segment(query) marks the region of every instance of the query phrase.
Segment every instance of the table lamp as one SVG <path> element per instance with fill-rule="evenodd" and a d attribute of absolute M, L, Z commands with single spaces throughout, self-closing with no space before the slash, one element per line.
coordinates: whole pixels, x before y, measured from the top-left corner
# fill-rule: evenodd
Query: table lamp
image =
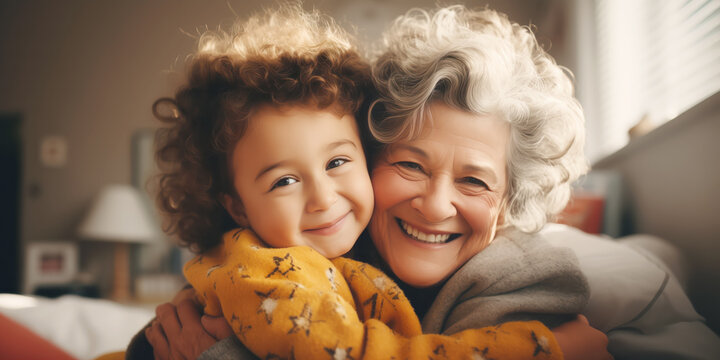
<path fill-rule="evenodd" d="M 111 298 L 120 301 L 126 301 L 130 299 L 130 264 L 129 259 L 130 245 L 134 243 L 146 243 L 151 242 L 159 238 L 158 228 L 142 198 L 141 193 L 134 187 L 127 185 L 110 185 L 103 188 L 95 199 L 89 211 L 78 229 L 78 235 L 85 240 L 106 241 L 115 243 L 114 256 L 114 273 Z"/>

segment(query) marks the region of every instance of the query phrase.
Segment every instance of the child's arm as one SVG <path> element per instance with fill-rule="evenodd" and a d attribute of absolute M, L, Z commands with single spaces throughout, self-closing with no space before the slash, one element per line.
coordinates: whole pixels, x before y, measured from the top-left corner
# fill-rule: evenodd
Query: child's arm
<path fill-rule="evenodd" d="M 396 285 L 375 268 L 359 263 L 353 276 L 352 267 L 343 269 L 342 273 L 325 258 L 308 248 L 270 249 L 261 247 L 249 232 L 235 232 L 225 235 L 225 249 L 218 249 L 192 261 L 186 267 L 186 276 L 198 292 L 208 314 L 215 315 L 223 314 L 240 340 L 260 357 L 329 358 L 346 356 L 354 358 L 423 358 L 445 354 L 447 358 L 469 358 L 475 354 L 506 359 L 561 359 L 562 355 L 551 332 L 539 322 L 509 323 L 494 327 L 464 331 L 452 336 L 422 335 L 417 318 L 401 292 L 393 292 Z M 347 277 L 356 292 L 351 294 L 343 275 Z M 359 319 L 356 307 L 366 322 Z"/>
<path fill-rule="evenodd" d="M 563 352 L 565 360 L 583 360 L 587 359 L 600 360 L 609 360 L 613 358 L 606 350 L 607 338 L 602 332 L 589 326 L 586 319 L 582 315 L 576 319 L 552 330 Z M 214 344 L 201 354 L 204 360 L 217 359 L 257 359 L 254 355 L 248 351 L 244 345 L 236 339 L 225 338 L 225 331 L 233 333 L 224 318 L 211 318 L 207 316 L 203 316 L 202 324 L 196 320 L 195 325 L 204 327 L 206 331 L 217 339 L 225 339 Z M 163 353 L 156 353 L 156 360 L 170 359 L 170 352 L 179 353 L 188 359 L 199 358 L 200 354 L 194 353 L 188 348 L 188 344 L 196 340 L 197 335 L 182 332 L 181 337 L 170 343 L 164 336 L 159 337 L 157 346 L 167 350 Z M 178 310 L 175 315 L 183 325 L 191 325 L 201 314 L 190 318 L 182 318 L 182 313 Z M 159 318 L 161 328 L 172 326 L 171 322 Z M 153 338 L 148 337 L 152 346 L 156 348 L 156 343 Z M 192 306 L 191 311 L 198 312 L 196 308 Z M 152 358 L 152 350 L 150 350 L 150 358 Z M 157 333 L 164 333 L 161 329 Z M 182 302 L 177 308 L 183 306 Z"/>
<path fill-rule="evenodd" d="M 360 318 L 364 319 L 368 340 L 365 348 L 364 359 L 384 358 L 388 354 L 394 354 L 397 358 L 424 359 L 432 358 L 539 359 L 563 359 L 562 353 L 552 332 L 544 325 L 538 321 L 520 322 L 509 322 L 495 326 L 466 330 L 452 335 L 422 334 L 418 327 L 418 319 L 408 300 L 396 284 L 379 270 L 367 264 L 344 258 L 339 258 L 332 261 L 340 270 L 350 287 Z"/>

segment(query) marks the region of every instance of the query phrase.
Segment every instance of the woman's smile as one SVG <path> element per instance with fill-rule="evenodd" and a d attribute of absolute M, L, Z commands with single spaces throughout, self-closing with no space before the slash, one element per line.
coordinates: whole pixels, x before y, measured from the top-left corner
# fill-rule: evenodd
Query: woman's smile
<path fill-rule="evenodd" d="M 405 235 L 417 241 L 430 244 L 443 244 L 454 240 L 461 236 L 461 234 L 441 231 L 432 231 L 421 229 L 406 222 L 401 219 L 396 218 L 398 224 Z"/>

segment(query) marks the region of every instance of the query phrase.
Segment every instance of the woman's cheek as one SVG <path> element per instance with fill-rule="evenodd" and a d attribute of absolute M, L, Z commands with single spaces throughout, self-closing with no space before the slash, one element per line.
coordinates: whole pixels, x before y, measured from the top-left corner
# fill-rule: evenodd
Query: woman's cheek
<path fill-rule="evenodd" d="M 474 232 L 484 234 L 488 232 L 492 226 L 494 216 L 493 215 L 494 211 L 484 202 L 479 202 L 479 200 L 476 204 L 472 204 L 469 209 L 465 218 L 470 221 L 470 225 Z"/>
<path fill-rule="evenodd" d="M 469 258 L 481 251 L 490 244 L 495 235 L 498 217 L 498 208 L 493 206 L 492 202 L 487 199 L 475 199 L 464 209 L 463 216 L 468 221 L 473 233 L 470 242 L 466 243 L 463 250 L 465 257 Z"/>
<path fill-rule="evenodd" d="M 374 170 L 372 174 L 372 184 L 375 197 L 376 211 L 380 208 L 386 209 L 395 205 L 402 201 L 406 194 L 410 189 L 409 182 L 401 177 L 392 167 L 379 167 Z"/>

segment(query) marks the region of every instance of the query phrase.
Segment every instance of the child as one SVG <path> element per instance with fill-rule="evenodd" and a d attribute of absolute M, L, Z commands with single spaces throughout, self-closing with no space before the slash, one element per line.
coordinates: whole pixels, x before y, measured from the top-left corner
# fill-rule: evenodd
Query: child
<path fill-rule="evenodd" d="M 159 162 L 171 165 L 160 178 L 159 206 L 171 216 L 170 231 L 177 233 L 182 241 L 201 254 L 186 264 L 184 271 L 209 315 L 223 315 L 239 339 L 259 358 L 425 358 L 441 354 L 449 358 L 562 358 L 562 353 L 551 331 L 539 322 L 513 322 L 476 330 L 467 330 L 450 336 L 422 335 L 419 321 L 401 290 L 380 271 L 368 265 L 340 257 L 350 249 L 371 218 L 373 199 L 359 128 L 354 118 L 367 94 L 370 70 L 338 26 L 314 13 L 305 13 L 295 5 L 252 18 L 232 34 L 208 35 L 201 38 L 201 50 L 192 61 L 188 84 L 179 90 L 174 99 L 162 99 L 155 104 L 156 115 L 170 104 L 171 116 L 158 116 L 173 124 L 163 135 L 158 153 Z"/>

